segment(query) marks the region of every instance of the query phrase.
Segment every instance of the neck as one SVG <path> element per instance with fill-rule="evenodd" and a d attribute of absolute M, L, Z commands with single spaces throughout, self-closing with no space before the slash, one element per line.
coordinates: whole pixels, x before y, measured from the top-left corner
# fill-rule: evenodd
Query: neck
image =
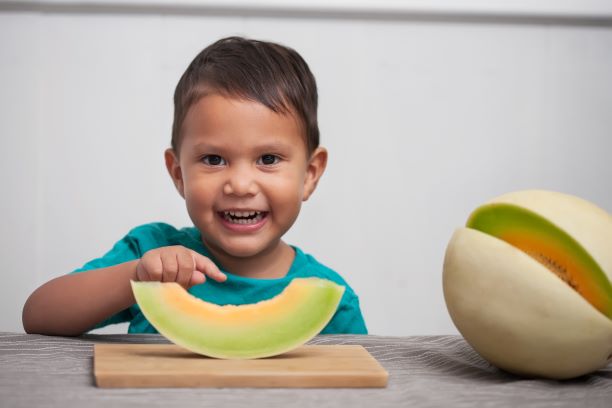
<path fill-rule="evenodd" d="M 270 279 L 281 278 L 287 275 L 295 256 L 295 251 L 288 245 L 280 240 L 277 245 L 252 257 L 238 257 L 232 256 L 221 250 L 205 244 L 217 262 L 221 265 L 223 269 L 233 274 L 245 277 L 260 279 Z"/>

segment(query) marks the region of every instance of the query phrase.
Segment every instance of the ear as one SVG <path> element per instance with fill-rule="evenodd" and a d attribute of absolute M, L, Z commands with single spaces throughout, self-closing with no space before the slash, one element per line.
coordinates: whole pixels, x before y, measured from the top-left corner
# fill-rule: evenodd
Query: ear
<path fill-rule="evenodd" d="M 169 173 L 174 183 L 176 188 L 180 195 L 184 198 L 184 186 L 182 172 L 180 165 L 179 160 L 175 152 L 172 148 L 168 148 L 164 153 L 166 166 Z"/>
<path fill-rule="evenodd" d="M 304 191 L 302 201 L 307 201 L 316 188 L 318 182 L 325 170 L 327 164 L 328 154 L 327 150 L 322 147 L 318 147 L 312 154 L 307 164 L 306 175 L 304 183 Z"/>

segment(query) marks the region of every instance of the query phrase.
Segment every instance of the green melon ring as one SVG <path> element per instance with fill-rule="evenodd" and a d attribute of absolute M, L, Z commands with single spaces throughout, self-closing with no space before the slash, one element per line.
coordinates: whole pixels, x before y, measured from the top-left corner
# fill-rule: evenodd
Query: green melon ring
<path fill-rule="evenodd" d="M 135 298 L 147 320 L 164 336 L 174 343 L 196 353 L 218 358 L 235 359 L 247 359 L 267 357 L 287 352 L 305 343 L 320 332 L 332 318 L 340 302 L 345 288 L 327 279 L 314 278 L 296 278 L 276 297 L 253 304 L 221 306 L 204 301 L 193 296 L 176 283 L 144 282 L 131 282 Z"/>

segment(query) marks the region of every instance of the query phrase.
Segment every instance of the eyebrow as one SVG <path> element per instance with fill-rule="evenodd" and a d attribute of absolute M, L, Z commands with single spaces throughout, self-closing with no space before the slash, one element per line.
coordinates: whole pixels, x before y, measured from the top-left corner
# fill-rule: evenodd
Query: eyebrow
<path fill-rule="evenodd" d="M 291 148 L 290 144 L 283 142 L 274 142 L 272 143 L 268 143 L 256 146 L 255 149 L 259 151 L 283 151 Z"/>
<path fill-rule="evenodd" d="M 193 150 L 197 151 L 216 150 L 221 150 L 221 147 L 208 143 L 202 142 L 193 146 Z"/>
<path fill-rule="evenodd" d="M 290 144 L 283 142 L 273 142 L 271 143 L 266 143 L 259 145 L 254 146 L 253 150 L 260 152 L 271 151 L 284 151 L 290 148 Z M 194 145 L 193 150 L 198 152 L 203 151 L 223 151 L 226 149 L 225 146 L 203 142 Z"/>

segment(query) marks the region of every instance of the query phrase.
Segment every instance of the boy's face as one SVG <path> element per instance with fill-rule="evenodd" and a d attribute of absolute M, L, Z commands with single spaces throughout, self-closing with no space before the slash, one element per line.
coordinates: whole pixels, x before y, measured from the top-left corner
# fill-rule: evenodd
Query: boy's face
<path fill-rule="evenodd" d="M 274 250 L 279 244 L 281 238 L 297 218 L 301 205 L 313 192 L 326 164 L 327 154 L 321 147 L 308 157 L 300 123 L 293 115 L 277 114 L 258 102 L 225 97 L 217 93 L 202 98 L 190 108 L 183 122 L 182 139 L 177 156 L 171 149 L 166 152 L 166 164 L 178 190 L 185 199 L 188 212 L 194 224 L 201 232 L 204 243 L 218 259 L 253 257 Z"/>

